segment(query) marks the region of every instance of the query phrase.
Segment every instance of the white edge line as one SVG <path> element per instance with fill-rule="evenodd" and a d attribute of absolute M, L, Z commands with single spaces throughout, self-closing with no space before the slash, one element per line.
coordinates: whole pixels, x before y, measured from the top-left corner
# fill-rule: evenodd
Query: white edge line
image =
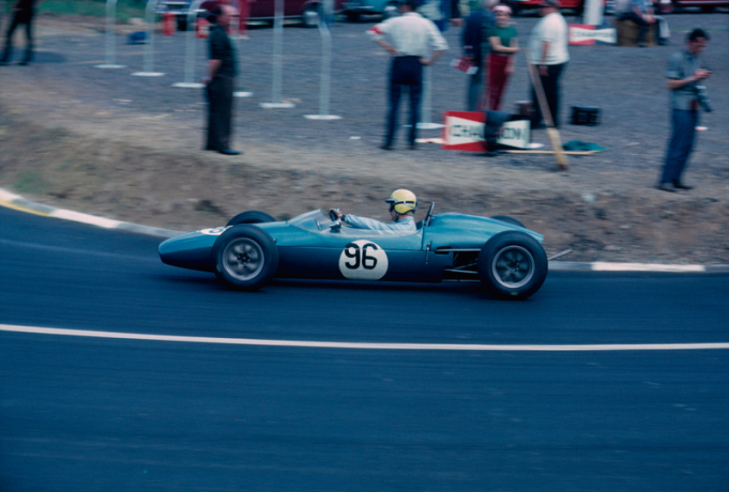
<path fill-rule="evenodd" d="M 64 329 L 8 325 L 0 324 L 0 331 L 51 335 L 153 341 L 260 346 L 370 350 L 476 351 L 567 352 L 606 351 L 640 351 L 729 349 L 729 343 L 690 343 L 668 344 L 605 344 L 583 345 L 498 345 L 476 344 L 429 344 L 407 343 L 368 343 L 253 339 L 176 336 Z"/>
<path fill-rule="evenodd" d="M 123 223 L 116 220 L 103 218 L 81 213 L 63 209 L 56 209 L 48 215 L 52 217 L 88 224 L 97 226 L 108 229 L 118 228 Z"/>

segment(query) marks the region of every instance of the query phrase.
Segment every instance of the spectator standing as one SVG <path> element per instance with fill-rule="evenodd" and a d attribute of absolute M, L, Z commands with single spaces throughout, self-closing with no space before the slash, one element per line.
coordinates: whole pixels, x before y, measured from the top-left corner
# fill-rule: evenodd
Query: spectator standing
<path fill-rule="evenodd" d="M 687 190 L 693 188 L 682 183 L 681 178 L 694 144 L 696 131 L 699 120 L 699 106 L 707 111 L 711 110 L 706 99 L 705 88 L 699 82 L 711 76 L 711 71 L 701 67 L 699 56 L 706 48 L 710 39 L 707 33 L 700 29 L 695 29 L 689 34 L 684 48 L 672 54 L 668 61 L 666 86 L 670 93 L 672 132 L 668 145 L 667 153 L 658 188 L 663 191 L 674 192 L 678 189 Z"/>
<path fill-rule="evenodd" d="M 208 102 L 208 121 L 206 150 L 212 150 L 227 155 L 237 155 L 242 152 L 231 149 L 230 143 L 231 135 L 234 85 L 237 72 L 236 54 L 232 43 L 227 33 L 227 29 L 237 12 L 234 8 L 228 5 L 218 5 L 212 9 L 213 16 L 209 17 L 212 25 L 209 38 L 209 50 L 210 54 L 207 69 L 207 76 L 202 80 L 206 87 L 206 94 Z"/>
<path fill-rule="evenodd" d="M 496 23 L 487 30 L 487 37 L 491 50 L 489 57 L 489 67 L 488 72 L 489 76 L 488 93 L 488 109 L 496 111 L 500 109 L 501 101 L 508 78 L 514 73 L 516 55 L 519 51 L 517 31 L 511 23 L 511 8 L 505 5 L 497 5 L 493 10 Z"/>
<path fill-rule="evenodd" d="M 416 148 L 417 127 L 422 86 L 422 78 L 423 66 L 433 65 L 448 48 L 448 44 L 434 23 L 414 11 L 418 5 L 417 0 L 401 0 L 399 7 L 402 16 L 391 18 L 370 28 L 367 33 L 373 40 L 393 56 L 389 84 L 389 108 L 385 141 L 381 148 L 385 150 L 392 150 L 398 119 L 398 109 L 403 85 L 409 88 L 410 99 L 410 124 L 409 143 L 411 151 Z"/>
<path fill-rule="evenodd" d="M 656 20 L 654 13 L 653 5 L 651 0 L 630 0 L 627 10 L 619 15 L 619 20 L 629 20 L 635 23 L 638 27 L 638 46 L 642 47 L 646 46 L 646 36 L 648 29 L 654 27 Z"/>
<path fill-rule="evenodd" d="M 559 80 L 570 58 L 567 47 L 568 39 L 568 29 L 566 21 L 560 13 L 558 0 L 543 0 L 539 6 L 539 14 L 542 18 L 535 26 L 531 32 L 529 49 L 532 63 L 536 65 L 555 127 L 559 127 Z M 539 105 L 534 87 L 532 87 L 532 97 L 534 112 L 532 127 L 537 129 L 543 125 L 541 109 Z"/>
<path fill-rule="evenodd" d="M 17 0 L 13 10 L 13 17 L 6 33 L 5 45 L 3 53 L 0 59 L 0 63 L 4 64 L 11 60 L 13 48 L 12 43 L 12 37 L 15 30 L 19 25 L 24 24 L 26 33 L 26 48 L 25 55 L 20 65 L 27 65 L 32 61 L 33 52 L 32 22 L 34 15 L 34 9 L 36 0 Z"/>
<path fill-rule="evenodd" d="M 467 97 L 467 111 L 482 111 L 485 105 L 482 98 L 483 92 L 484 72 L 486 68 L 485 59 L 489 50 L 489 46 L 486 36 L 486 32 L 494 23 L 494 19 L 490 9 L 493 0 L 480 0 L 477 8 L 472 11 L 467 18 L 462 33 L 462 48 L 464 57 L 472 62 L 477 69 L 475 73 L 468 76 Z"/>

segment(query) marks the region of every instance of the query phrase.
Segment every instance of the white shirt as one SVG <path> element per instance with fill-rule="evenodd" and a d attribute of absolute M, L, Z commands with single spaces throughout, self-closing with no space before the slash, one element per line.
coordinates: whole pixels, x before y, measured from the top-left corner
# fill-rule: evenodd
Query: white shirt
<path fill-rule="evenodd" d="M 531 33 L 530 38 L 530 54 L 532 58 L 532 63 L 539 65 L 556 65 L 568 62 L 570 58 L 567 47 L 568 39 L 568 27 L 564 18 L 561 14 L 554 12 L 545 16 L 536 24 Z M 550 44 L 544 61 L 542 58 L 543 42 L 548 41 Z"/>
<path fill-rule="evenodd" d="M 359 217 L 351 214 L 347 214 L 342 217 L 344 222 L 354 228 L 361 229 L 365 229 L 383 231 L 408 232 L 415 232 L 417 229 L 413 217 L 408 215 L 400 217 L 397 222 L 387 223 L 381 222 L 374 219 L 363 217 Z"/>
<path fill-rule="evenodd" d="M 414 56 L 427 59 L 432 51 L 443 51 L 448 49 L 448 44 L 434 23 L 415 12 L 409 12 L 400 16 L 391 18 L 374 26 L 366 31 L 374 42 L 387 37 L 389 42 L 398 52 L 397 56 Z"/>

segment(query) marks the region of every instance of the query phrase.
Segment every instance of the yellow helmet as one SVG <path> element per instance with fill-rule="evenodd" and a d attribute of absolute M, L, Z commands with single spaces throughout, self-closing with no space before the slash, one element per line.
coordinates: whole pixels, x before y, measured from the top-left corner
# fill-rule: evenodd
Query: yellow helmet
<path fill-rule="evenodd" d="M 417 207 L 417 199 L 415 194 L 408 190 L 404 189 L 398 189 L 393 192 L 389 198 L 384 201 L 390 204 L 390 210 L 395 210 L 400 215 L 412 212 L 414 213 Z"/>

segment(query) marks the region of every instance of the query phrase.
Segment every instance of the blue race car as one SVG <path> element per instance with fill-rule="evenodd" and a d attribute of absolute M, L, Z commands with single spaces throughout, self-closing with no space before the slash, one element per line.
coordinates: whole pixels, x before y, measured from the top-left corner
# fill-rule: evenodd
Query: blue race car
<path fill-rule="evenodd" d="M 351 228 L 336 219 L 336 215 L 315 210 L 286 221 L 277 221 L 266 213 L 255 211 L 244 212 L 232 218 L 226 226 L 187 233 L 164 241 L 159 247 L 160 257 L 165 264 L 196 270 L 214 272 L 219 279 L 232 289 L 253 291 L 263 287 L 273 278 L 404 281 L 411 282 L 480 281 L 488 292 L 499 298 L 524 299 L 537 292 L 545 281 L 548 269 L 548 260 L 541 244 L 543 236 L 526 228 L 517 220 L 506 216 L 484 217 L 455 213 L 433 214 L 435 203 L 431 204 L 425 219 L 418 223 L 416 232 L 377 231 Z"/>

